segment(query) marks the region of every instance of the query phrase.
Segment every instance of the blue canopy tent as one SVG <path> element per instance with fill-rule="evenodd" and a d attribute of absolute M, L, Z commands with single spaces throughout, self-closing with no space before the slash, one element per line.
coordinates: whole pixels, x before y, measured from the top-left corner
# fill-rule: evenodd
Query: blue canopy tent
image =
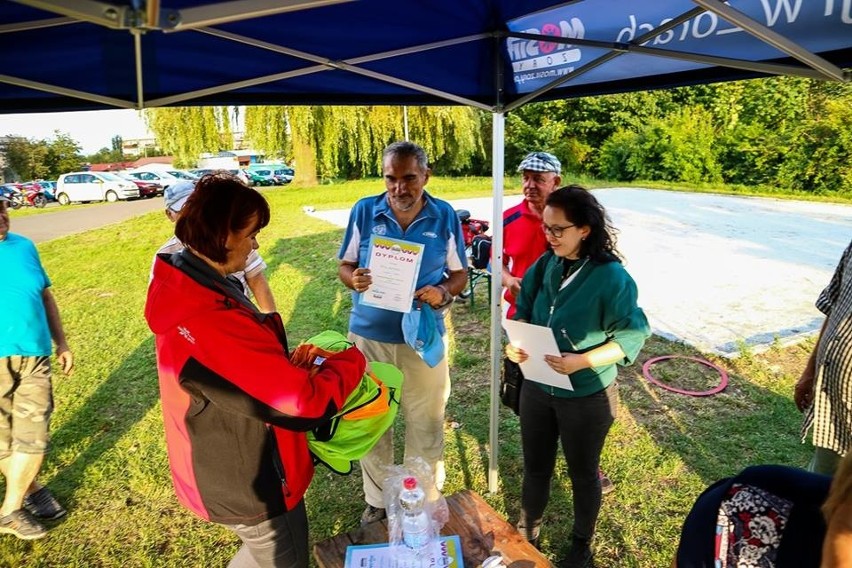
<path fill-rule="evenodd" d="M 395 105 L 463 104 L 490 111 L 493 117 L 494 227 L 493 264 L 501 266 L 504 114 L 530 101 L 572 97 L 772 75 L 791 75 L 849 82 L 852 59 L 852 0 L 665 0 L 638 2 L 634 0 L 404 0 L 233 0 L 214 3 L 196 0 L 15 0 L 0 0 L 0 112 L 37 112 L 179 105 L 324 104 Z M 500 342 L 499 278 L 492 281 L 492 377 L 489 489 L 497 490 L 497 390 Z"/>

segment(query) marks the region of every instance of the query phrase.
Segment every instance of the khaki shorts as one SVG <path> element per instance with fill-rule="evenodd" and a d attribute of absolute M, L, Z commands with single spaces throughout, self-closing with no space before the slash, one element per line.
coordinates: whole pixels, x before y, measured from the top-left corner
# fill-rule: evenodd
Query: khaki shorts
<path fill-rule="evenodd" d="M 12 452 L 31 454 L 46 454 L 49 443 L 49 423 L 53 408 L 53 399 L 49 356 L 11 356 L 0 358 L 0 459 L 7 457 Z"/>

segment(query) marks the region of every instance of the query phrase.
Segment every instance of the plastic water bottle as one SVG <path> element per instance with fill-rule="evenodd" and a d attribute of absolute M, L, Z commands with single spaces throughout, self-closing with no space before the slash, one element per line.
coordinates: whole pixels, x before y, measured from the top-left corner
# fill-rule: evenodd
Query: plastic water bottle
<path fill-rule="evenodd" d="M 405 546 L 416 553 L 426 550 L 431 541 L 431 525 L 429 517 L 424 509 L 425 493 L 419 486 L 415 477 L 406 477 L 403 481 L 403 487 L 400 493 L 400 505 L 403 511 L 402 524 L 402 535 Z"/>

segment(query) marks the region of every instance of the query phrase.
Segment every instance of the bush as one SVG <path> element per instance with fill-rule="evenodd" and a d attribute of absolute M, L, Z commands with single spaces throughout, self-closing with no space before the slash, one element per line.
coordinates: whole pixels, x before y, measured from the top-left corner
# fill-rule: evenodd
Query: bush
<path fill-rule="evenodd" d="M 715 133 L 712 124 L 712 115 L 701 107 L 688 107 L 659 119 L 652 119 L 634 132 L 623 130 L 618 131 L 605 142 L 598 155 L 598 170 L 603 176 L 611 179 L 626 180 L 640 179 L 685 182 L 689 183 L 722 181 L 721 168 L 714 152 Z"/>

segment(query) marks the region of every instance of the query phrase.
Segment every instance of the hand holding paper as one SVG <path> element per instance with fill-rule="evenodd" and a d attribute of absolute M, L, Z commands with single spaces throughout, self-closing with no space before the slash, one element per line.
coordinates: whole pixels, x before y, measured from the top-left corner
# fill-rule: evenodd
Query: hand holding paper
<path fill-rule="evenodd" d="M 518 321 L 503 319 L 503 326 L 507 333 L 511 345 L 515 349 L 514 354 L 517 358 L 525 379 L 569 390 L 574 390 L 568 375 L 557 371 L 553 366 L 561 366 L 562 357 L 551 328 Z M 507 347 L 507 357 L 512 358 Z M 548 360 L 549 356 L 553 364 Z"/>

